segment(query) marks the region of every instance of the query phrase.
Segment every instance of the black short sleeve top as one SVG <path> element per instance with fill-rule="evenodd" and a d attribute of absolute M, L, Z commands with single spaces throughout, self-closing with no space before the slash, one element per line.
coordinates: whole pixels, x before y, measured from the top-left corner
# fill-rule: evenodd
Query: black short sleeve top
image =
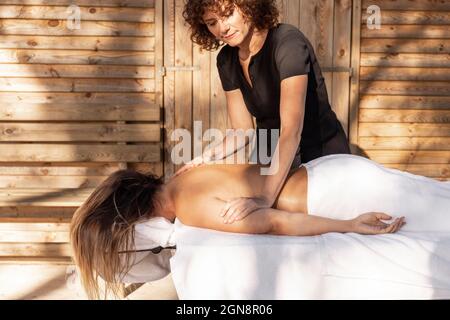
<path fill-rule="evenodd" d="M 224 91 L 229 91 L 240 89 L 243 95 L 248 111 L 255 117 L 259 129 L 280 129 L 280 103 L 281 81 L 292 76 L 305 75 L 309 76 L 306 100 L 304 126 L 302 134 L 301 147 L 319 145 L 337 133 L 338 127 L 338 121 L 330 106 L 324 80 L 312 45 L 302 32 L 294 26 L 287 24 L 279 24 L 275 27 L 270 29 L 262 49 L 252 57 L 249 66 L 249 73 L 253 88 L 246 79 L 239 61 L 238 48 L 227 45 L 222 48 L 217 58 L 217 66 Z"/>

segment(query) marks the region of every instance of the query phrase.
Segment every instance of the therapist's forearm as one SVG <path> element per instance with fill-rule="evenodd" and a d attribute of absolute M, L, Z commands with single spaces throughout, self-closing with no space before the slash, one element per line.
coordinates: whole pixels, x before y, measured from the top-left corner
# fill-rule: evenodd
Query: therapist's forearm
<path fill-rule="evenodd" d="M 275 171 L 270 174 L 266 179 L 262 195 L 273 205 L 281 190 L 288 175 L 297 150 L 300 142 L 300 134 L 289 132 L 282 132 L 279 139 L 278 144 L 273 157 L 271 166 Z M 278 168 L 274 165 L 278 160 Z"/>

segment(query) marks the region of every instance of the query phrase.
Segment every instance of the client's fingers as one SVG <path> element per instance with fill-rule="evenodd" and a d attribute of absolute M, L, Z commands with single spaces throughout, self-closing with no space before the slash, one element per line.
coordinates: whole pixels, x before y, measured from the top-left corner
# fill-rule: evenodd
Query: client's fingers
<path fill-rule="evenodd" d="M 397 232 L 402 222 L 402 218 L 397 218 L 395 223 L 393 223 L 393 227 L 390 233 L 394 233 Z"/>
<path fill-rule="evenodd" d="M 383 233 L 392 233 L 396 226 L 398 222 L 398 219 L 397 219 L 393 222 L 386 228 L 385 229 Z"/>
<path fill-rule="evenodd" d="M 377 213 L 374 215 L 378 218 L 376 219 L 385 220 L 391 220 L 392 218 L 392 217 L 386 214 L 382 213 Z"/>
<path fill-rule="evenodd" d="M 400 230 L 405 223 L 404 220 L 405 218 L 403 217 L 401 218 L 400 218 L 399 222 L 394 232 L 396 232 Z"/>

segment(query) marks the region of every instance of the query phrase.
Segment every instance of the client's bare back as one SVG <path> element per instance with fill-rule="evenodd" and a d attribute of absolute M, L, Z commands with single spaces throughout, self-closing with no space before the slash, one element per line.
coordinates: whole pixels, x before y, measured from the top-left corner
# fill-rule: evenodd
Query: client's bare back
<path fill-rule="evenodd" d="M 209 165 L 195 168 L 184 174 L 176 178 L 177 191 L 174 197 L 178 210 L 191 210 L 195 207 L 201 206 L 201 202 L 209 198 L 216 198 L 225 201 L 241 197 L 256 197 L 261 196 L 263 186 L 267 176 L 261 175 L 260 166 L 256 165 Z M 307 213 L 307 174 L 305 168 L 299 168 L 290 173 L 286 181 L 273 208 L 292 212 Z"/>

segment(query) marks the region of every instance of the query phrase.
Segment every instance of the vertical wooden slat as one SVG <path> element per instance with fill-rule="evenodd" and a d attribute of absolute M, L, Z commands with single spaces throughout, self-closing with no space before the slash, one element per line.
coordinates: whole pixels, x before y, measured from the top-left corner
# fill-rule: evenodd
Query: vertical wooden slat
<path fill-rule="evenodd" d="M 195 46 L 193 54 L 194 66 L 200 66 L 200 70 L 194 72 L 193 79 L 193 120 L 201 122 L 202 126 L 202 132 L 198 135 L 193 137 L 194 141 L 194 148 L 196 145 L 204 147 L 207 142 L 202 142 L 203 133 L 210 128 L 210 81 L 204 81 L 210 78 L 211 74 L 211 64 L 211 53 L 205 50 L 200 51 L 198 46 Z M 201 152 L 199 149 L 197 152 Z"/>
<path fill-rule="evenodd" d="M 159 110 L 163 110 L 164 106 L 163 89 L 164 91 L 163 80 L 163 76 L 161 72 L 162 68 L 164 64 L 164 15 L 163 17 L 164 9 L 164 5 L 163 1 L 155 1 L 155 8 L 154 12 L 155 16 L 155 37 L 154 41 L 155 45 L 154 49 L 155 51 L 155 102 L 156 106 Z M 165 135 L 161 134 L 162 140 L 160 144 L 162 150 L 164 146 L 164 136 Z M 161 132 L 163 130 L 164 126 L 163 120 L 160 123 Z"/>
<path fill-rule="evenodd" d="M 334 25 L 334 39 L 333 62 L 333 67 L 338 68 L 350 68 L 351 44 L 351 24 L 352 4 L 352 0 L 338 0 L 335 2 Z M 333 83 L 331 104 L 347 135 L 348 135 L 349 123 L 349 97 L 350 83 L 349 74 L 346 72 L 333 72 Z"/>
<path fill-rule="evenodd" d="M 358 145 L 358 133 L 359 95 L 360 62 L 361 22 L 361 0 L 353 0 L 352 27 L 352 38 L 351 61 L 351 66 L 353 70 L 353 76 L 351 79 L 350 104 L 349 121 L 349 137 L 353 153 L 357 151 L 353 148 Z"/>
<path fill-rule="evenodd" d="M 333 23 L 334 17 L 334 0 L 319 0 L 319 14 L 316 28 L 320 32 L 319 37 L 319 41 L 317 51 L 319 62 L 322 68 L 329 67 L 333 67 L 334 37 L 334 27 Z M 331 103 L 332 99 L 334 90 L 333 83 L 333 72 L 323 72 L 327 89 L 328 98 Z"/>
<path fill-rule="evenodd" d="M 168 72 L 164 78 L 164 156 L 164 174 L 166 179 L 172 176 L 175 170 L 170 154 L 174 144 L 170 139 L 175 127 L 175 99 L 174 95 L 175 81 L 175 76 L 173 72 Z M 164 0 L 164 65 L 175 65 L 175 0 Z"/>
<path fill-rule="evenodd" d="M 283 23 L 291 24 L 295 26 L 299 26 L 300 22 L 300 4 L 302 0 L 284 0 L 284 2 L 282 8 Z"/>
<path fill-rule="evenodd" d="M 186 129 L 190 132 L 192 132 L 192 72 L 186 71 L 179 71 L 175 73 L 175 129 Z M 188 37 L 189 32 L 182 15 L 184 5 L 184 1 L 175 1 L 175 67 L 191 67 L 193 62 L 192 56 L 193 46 L 189 36 Z M 176 166 L 176 170 L 182 166 Z"/>
<path fill-rule="evenodd" d="M 302 1 L 300 11 L 300 28 L 310 41 L 313 46 L 321 68 L 328 68 L 332 67 L 333 59 L 333 24 L 334 0 L 309 0 L 307 1 Z M 331 102 L 332 96 L 332 74 L 328 72 L 323 72 L 329 99 Z"/>
<path fill-rule="evenodd" d="M 217 70 L 216 63 L 217 59 L 218 51 L 211 53 L 211 101 L 210 122 L 211 128 L 218 129 L 224 133 L 228 123 L 228 116 L 226 104 L 226 99 Z"/>

